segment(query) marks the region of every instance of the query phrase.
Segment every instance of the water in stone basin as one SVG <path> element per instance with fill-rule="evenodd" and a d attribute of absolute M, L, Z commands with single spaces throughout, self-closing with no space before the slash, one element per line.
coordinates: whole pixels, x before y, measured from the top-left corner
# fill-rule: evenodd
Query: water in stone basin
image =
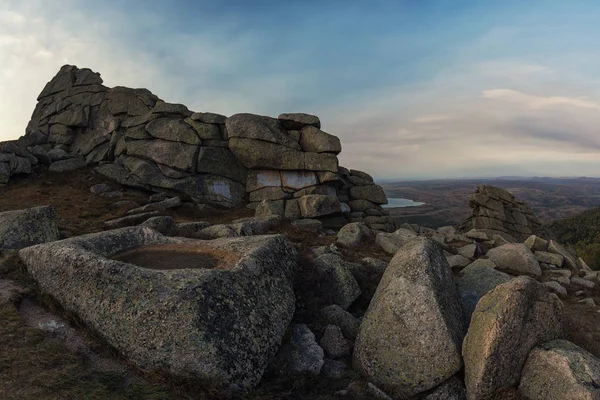
<path fill-rule="evenodd" d="M 160 244 L 154 245 L 137 247 L 114 255 L 110 258 L 115 260 L 133 264 L 140 267 L 159 270 L 182 269 L 228 269 L 232 267 L 239 258 L 234 254 L 221 251 L 211 248 L 186 245 L 172 244 Z"/>

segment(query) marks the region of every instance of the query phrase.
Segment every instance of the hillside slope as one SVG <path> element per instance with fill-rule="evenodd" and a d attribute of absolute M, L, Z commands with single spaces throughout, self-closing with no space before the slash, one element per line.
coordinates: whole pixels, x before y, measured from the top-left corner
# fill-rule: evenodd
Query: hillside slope
<path fill-rule="evenodd" d="M 549 225 L 555 234 L 560 242 L 572 245 L 576 248 L 577 252 L 588 264 L 593 270 L 600 270 L 600 207 L 596 207 L 566 219 L 555 221 Z"/>

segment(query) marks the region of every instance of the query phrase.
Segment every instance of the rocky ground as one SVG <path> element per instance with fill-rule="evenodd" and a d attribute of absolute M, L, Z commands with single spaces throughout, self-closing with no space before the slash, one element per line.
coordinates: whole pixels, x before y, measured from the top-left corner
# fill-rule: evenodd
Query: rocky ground
<path fill-rule="evenodd" d="M 203 238 L 203 243 L 216 243 L 220 254 L 242 251 L 256 234 L 281 234 L 294 245 L 275 258 L 278 266 L 288 258 L 296 270 L 295 277 L 286 284 L 293 286 L 292 311 L 283 311 L 285 291 L 258 299 L 243 314 L 251 314 L 258 304 L 285 312 L 283 329 L 271 356 L 263 362 L 258 385 L 241 395 L 207 381 L 184 378 L 160 368 L 142 367 L 136 353 L 143 332 L 141 320 L 131 327 L 138 333 L 131 343 L 111 334 L 129 320 L 118 320 L 113 329 L 97 313 L 108 306 L 118 318 L 126 313 L 118 294 L 93 313 L 84 275 L 73 281 L 63 280 L 77 271 L 67 269 L 81 261 L 68 261 L 75 248 L 60 241 L 22 251 L 3 250 L 0 266 L 0 310 L 4 323 L 0 328 L 0 342 L 11 344 L 0 349 L 0 397 L 9 399 L 40 398 L 72 399 L 151 398 L 348 399 L 386 398 L 447 399 L 592 398 L 600 394 L 600 345 L 600 281 L 597 273 L 559 244 L 530 234 L 540 227 L 530 217 L 519 219 L 524 209 L 508 194 L 487 186 L 475 193 L 474 213 L 462 232 L 450 226 L 434 230 L 406 223 L 394 233 L 373 233 L 365 224 L 351 223 L 337 232 L 326 229 L 317 221 L 285 222 L 272 216 L 273 206 L 264 201 L 256 212 L 245 209 L 223 211 L 195 206 L 167 194 L 159 196 L 108 182 L 90 170 L 18 178 L 3 187 L 1 210 L 19 210 L 55 203 L 56 218 L 45 207 L 33 209 L 38 217 L 18 224 L 30 234 L 21 237 L 14 225 L 10 235 L 2 233 L 4 244 L 18 240 L 46 241 L 72 237 L 86 249 L 131 247 L 137 238 L 181 245 Z M 94 287 L 102 291 L 102 269 L 93 274 Z M 278 333 L 257 333 L 257 338 L 272 340 Z M 56 220 L 55 232 L 41 221 L 47 218 Z M 256 259 L 269 263 L 274 243 L 268 252 Z M 12 214 L 3 213 L 4 221 L 17 221 Z M 110 290 L 123 284 L 115 285 L 116 274 L 112 272 Z M 155 325 L 170 315 L 159 313 Z M 511 217 L 498 220 L 500 211 Z M 281 281 L 268 287 L 286 287 Z M 255 293 L 269 289 L 250 288 Z M 142 282 L 154 279 L 150 273 Z"/>

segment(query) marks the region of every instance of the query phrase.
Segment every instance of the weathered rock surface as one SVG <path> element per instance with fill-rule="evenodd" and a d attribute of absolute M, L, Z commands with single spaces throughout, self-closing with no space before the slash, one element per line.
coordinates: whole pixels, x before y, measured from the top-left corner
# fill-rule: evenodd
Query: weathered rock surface
<path fill-rule="evenodd" d="M 460 297 L 464 315 L 466 322 L 466 326 L 470 324 L 471 316 L 478 302 L 484 295 L 497 286 L 510 280 L 510 276 L 500 271 L 485 265 L 480 264 L 475 266 L 471 266 L 467 271 L 461 274 L 462 276 L 457 283 L 457 289 Z"/>
<path fill-rule="evenodd" d="M 337 155 L 342 149 L 337 137 L 322 131 L 319 117 L 307 114 L 281 114 L 278 119 L 252 114 L 237 114 L 230 117 L 207 112 L 193 112 L 183 105 L 165 102 L 146 89 L 102 86 L 100 75 L 89 70 L 65 64 L 43 90 L 23 137 L 18 140 L 0 143 L 0 183 L 7 183 L 13 175 L 32 173 L 38 164 L 49 165 L 49 170 L 59 172 L 92 166 L 102 175 L 123 185 L 155 191 L 166 190 L 189 197 L 194 202 L 229 208 L 244 205 L 254 208 L 261 200 L 282 201 L 285 217 L 291 220 L 302 217 L 299 199 L 306 195 L 321 195 L 335 197 L 340 205 L 325 201 L 310 205 L 312 217 L 326 217 L 333 213 L 350 213 L 349 200 L 363 202 L 361 212 L 370 212 L 364 221 L 370 228 L 386 231 L 394 230 L 393 222 L 378 205 L 388 202 L 384 193 L 368 174 L 339 167 Z"/>
<path fill-rule="evenodd" d="M 420 238 L 409 243 L 396 253 L 386 270 L 361 324 L 354 351 L 354 365 L 357 370 L 388 393 L 396 397 L 411 396 L 432 389 L 448 379 L 461 369 L 462 363 L 460 352 L 464 332 L 462 312 L 450 270 L 441 249 L 431 240 Z"/>
<path fill-rule="evenodd" d="M 514 387 L 518 384 L 523 366 L 531 349 L 538 345 L 548 341 L 560 338 L 562 334 L 563 305 L 556 295 L 549 293 L 543 285 L 528 277 L 523 276 L 511 280 L 498 286 L 480 299 L 472 315 L 471 323 L 464 341 L 462 350 L 465 367 L 465 381 L 469 400 L 487 399 L 499 389 Z"/>
<path fill-rule="evenodd" d="M 343 334 L 347 339 L 354 340 L 358 334 L 358 330 L 361 322 L 351 314 L 336 304 L 332 304 L 323 308 L 319 312 L 321 321 L 326 325 L 332 325 L 339 326 Z"/>
<path fill-rule="evenodd" d="M 523 244 L 511 243 L 489 250 L 486 254 L 487 257 L 497 265 L 497 268 L 514 275 L 518 275 L 541 276 L 541 268 L 533 253 Z"/>
<path fill-rule="evenodd" d="M 600 399 L 600 360 L 585 350 L 565 340 L 555 340 L 540 345 L 532 350 L 523 369 L 519 391 L 532 400 L 593 399 Z"/>
<path fill-rule="evenodd" d="M 469 204 L 472 209 L 472 216 L 459 226 L 460 231 L 466 232 L 472 229 L 483 230 L 491 234 L 507 234 L 522 241 L 528 238 L 531 234 L 540 232 L 542 229 L 540 221 L 536 218 L 530 207 L 524 203 L 517 201 L 512 194 L 500 188 L 488 185 L 480 185 L 473 194 L 470 199 Z"/>
<path fill-rule="evenodd" d="M 355 247 L 372 242 L 374 237 L 373 233 L 366 224 L 357 222 L 351 223 L 344 226 L 339 231 L 336 237 L 336 244 L 343 246 L 350 247 Z"/>
<path fill-rule="evenodd" d="M 22 210 L 0 212 L 0 250 L 19 249 L 38 244 L 55 241 L 59 239 L 59 234 L 56 222 L 56 212 L 53 206 L 43 206 Z"/>
<path fill-rule="evenodd" d="M 377 234 L 375 241 L 383 250 L 390 254 L 394 254 L 403 246 L 416 238 L 418 236 L 414 232 L 406 229 L 401 228 L 392 233 L 381 233 Z"/>
<path fill-rule="evenodd" d="M 296 255 L 293 246 L 281 236 L 257 236 L 245 238 L 223 239 L 208 242 L 163 236 L 148 228 L 135 227 L 109 231 L 26 248 L 19 253 L 32 277 L 37 281 L 41 290 L 57 299 L 66 310 L 76 314 L 109 343 L 141 368 L 166 370 L 176 376 L 205 379 L 217 385 L 236 390 L 249 389 L 258 383 L 268 362 L 278 349 L 294 311 L 294 296 L 292 284 Z M 109 258 L 117 253 L 137 247 L 161 244 L 173 245 L 176 251 L 191 251 L 219 255 L 227 260 L 219 268 L 155 269 L 142 267 Z"/>
<path fill-rule="evenodd" d="M 315 259 L 313 263 L 315 271 L 318 276 L 316 280 L 317 287 L 313 288 L 318 299 L 325 305 L 336 304 L 345 310 L 360 296 L 361 292 L 359 285 L 344 261 L 338 256 L 334 254 L 325 254 Z"/>
<path fill-rule="evenodd" d="M 320 341 L 320 345 L 323 349 L 328 357 L 334 359 L 342 358 L 350 354 L 351 348 L 350 342 L 346 339 L 342 333 L 341 328 L 335 325 L 328 325 L 325 329 L 323 336 Z"/>
<path fill-rule="evenodd" d="M 304 324 L 294 324 L 290 326 L 292 334 L 290 340 L 283 345 L 279 351 L 274 361 L 274 366 L 280 374 L 302 374 L 319 375 L 324 364 L 324 351 L 316 341 L 314 333 Z"/>

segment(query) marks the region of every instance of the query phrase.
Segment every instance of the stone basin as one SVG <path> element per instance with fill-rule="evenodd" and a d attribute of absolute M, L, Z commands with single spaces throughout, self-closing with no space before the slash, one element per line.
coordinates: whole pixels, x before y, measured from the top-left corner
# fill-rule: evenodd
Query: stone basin
<path fill-rule="evenodd" d="M 144 268 L 159 270 L 184 269 L 218 269 L 222 270 L 231 269 L 240 258 L 239 255 L 207 246 L 172 244 L 159 244 L 136 247 L 110 256 L 111 259 L 128 263 Z"/>
<path fill-rule="evenodd" d="M 258 384 L 267 365 L 278 349 L 295 310 L 293 279 L 297 263 L 295 247 L 281 235 L 272 235 L 204 240 L 166 237 L 147 227 L 130 227 L 86 235 L 26 248 L 18 252 L 29 273 L 37 282 L 41 291 L 52 296 L 66 310 L 75 314 L 125 357 L 141 368 L 190 379 L 199 379 L 211 385 L 236 390 L 247 390 Z"/>

